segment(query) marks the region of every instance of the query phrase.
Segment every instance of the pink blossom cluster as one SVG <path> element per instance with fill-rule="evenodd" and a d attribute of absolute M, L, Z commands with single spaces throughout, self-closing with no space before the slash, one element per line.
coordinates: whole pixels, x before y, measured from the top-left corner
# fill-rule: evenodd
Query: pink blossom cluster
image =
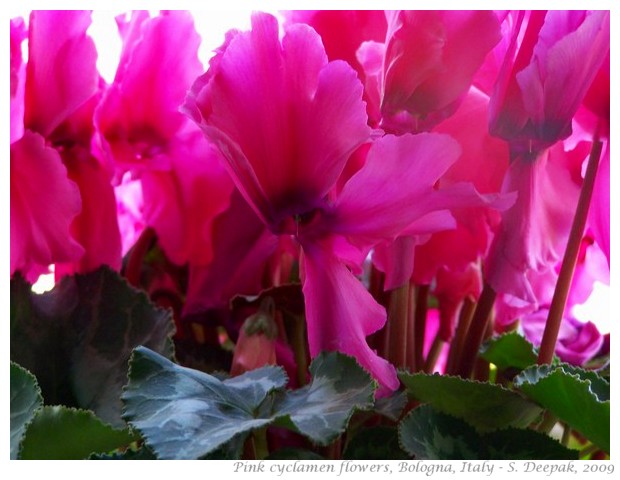
<path fill-rule="evenodd" d="M 497 292 L 495 330 L 502 331 L 519 320 L 530 340 L 539 340 L 578 199 L 584 165 L 595 137 L 603 141 L 603 151 L 569 307 L 587 299 L 594 279 L 605 280 L 609 267 L 609 11 L 283 11 L 283 21 L 265 13 L 253 13 L 250 31 L 230 30 L 205 70 L 196 56 L 201 41 L 189 12 L 134 12 L 117 20 L 123 48 L 113 82 L 108 85 L 97 72 L 95 42 L 87 35 L 92 13 L 84 11 L 34 11 L 27 22 L 11 19 L 11 262 L 11 276 L 18 272 L 32 281 L 54 264 L 56 278 L 106 265 L 120 271 L 123 256 L 145 229 L 153 231 L 163 252 L 172 263 L 189 269 L 183 316 L 225 307 L 234 296 L 288 283 L 298 270 L 303 292 L 309 355 L 335 350 L 351 355 L 388 391 L 398 388 L 396 368 L 368 338 L 386 326 L 387 310 L 369 283 L 368 268 L 383 279 L 380 290 L 391 291 L 408 284 L 428 286 L 439 308 L 428 317 L 442 340 L 451 341 L 463 300 L 477 301 L 484 280 Z M 568 307 L 556 353 L 580 365 L 598 351 L 603 340 L 593 324 L 576 321 Z M 27 40 L 28 60 L 22 59 L 22 42 Z"/>

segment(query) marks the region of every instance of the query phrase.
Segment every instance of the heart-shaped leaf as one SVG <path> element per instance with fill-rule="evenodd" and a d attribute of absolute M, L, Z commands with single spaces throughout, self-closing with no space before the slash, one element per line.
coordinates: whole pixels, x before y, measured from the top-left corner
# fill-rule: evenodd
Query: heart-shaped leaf
<path fill-rule="evenodd" d="M 502 428 L 513 427 L 526 427 L 539 416 L 542 410 L 539 406 L 515 392 L 498 385 L 443 375 L 418 373 L 412 374 L 401 372 L 399 377 L 405 386 L 409 395 L 425 403 L 429 403 L 437 411 L 463 419 L 480 431 L 490 431 Z"/>
<path fill-rule="evenodd" d="M 192 459 L 203 458 L 231 441 L 235 441 L 254 430 L 275 424 L 301 433 L 317 443 L 326 445 L 343 432 L 355 409 L 372 407 L 375 384 L 370 377 L 352 358 L 336 353 L 320 355 L 311 363 L 312 383 L 296 391 L 283 391 L 288 378 L 280 367 L 263 367 L 233 378 L 222 380 L 208 374 L 179 366 L 144 347 L 135 349 L 130 365 L 129 382 L 122 397 L 125 406 L 123 417 L 140 432 L 159 458 L 178 459 Z"/>
<path fill-rule="evenodd" d="M 399 425 L 399 438 L 403 449 L 418 460 L 573 460 L 577 459 L 577 451 L 567 449 L 558 442 L 547 436 L 532 430 L 512 428 L 481 434 L 465 422 L 449 415 L 438 412 L 427 404 L 412 411 Z"/>
<path fill-rule="evenodd" d="M 609 384 L 600 376 L 596 372 L 583 370 L 566 364 L 546 365 L 530 367 L 517 376 L 514 381 L 515 386 L 533 400 L 583 435 L 606 452 L 610 452 L 610 391 Z"/>
<path fill-rule="evenodd" d="M 288 392 L 284 395 L 280 396 L 273 409 L 273 415 L 278 418 L 276 424 L 296 430 L 320 445 L 327 445 L 343 432 L 354 410 L 363 410 L 373 408 L 375 385 L 370 375 L 359 366 L 353 358 L 336 352 L 317 356 L 309 367 L 313 382 L 298 390 Z"/>
<path fill-rule="evenodd" d="M 16 278 L 11 281 L 11 359 L 31 371 L 38 379 L 46 404 L 59 404 L 93 410 L 102 420 L 122 428 L 120 394 L 126 379 L 128 361 L 132 351 L 137 345 L 144 345 L 166 356 L 172 356 L 171 335 L 174 329 L 171 312 L 154 306 L 144 292 L 134 289 L 115 272 L 105 266 L 92 273 L 65 278 L 50 291 L 40 295 L 33 293 L 24 279 Z"/>
<path fill-rule="evenodd" d="M 481 357 L 491 363 L 495 364 L 499 369 L 504 370 L 510 368 L 514 368 L 521 370 L 537 363 L 537 354 L 534 346 L 521 335 L 516 332 L 511 332 L 491 339 L 482 346 L 480 353 Z"/>
<path fill-rule="evenodd" d="M 10 459 L 16 459 L 18 455 L 19 446 L 28 425 L 34 417 L 36 412 L 42 405 L 42 397 L 35 378 L 30 372 L 11 361 L 10 370 Z"/>
<path fill-rule="evenodd" d="M 105 424 L 90 411 L 78 410 L 61 406 L 45 406 L 38 410 L 34 418 L 27 428 L 22 441 L 19 455 L 20 459 L 41 459 L 56 460 L 87 459 L 91 454 L 108 452 L 127 446 L 139 438 L 128 429 L 118 430 Z"/>

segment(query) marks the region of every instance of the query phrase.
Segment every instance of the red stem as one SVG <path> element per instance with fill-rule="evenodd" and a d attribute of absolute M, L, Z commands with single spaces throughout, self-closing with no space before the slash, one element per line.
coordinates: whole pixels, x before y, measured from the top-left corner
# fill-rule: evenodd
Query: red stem
<path fill-rule="evenodd" d="M 460 361 L 456 369 L 457 374 L 464 378 L 469 378 L 474 368 L 476 359 L 487 327 L 489 317 L 496 297 L 496 293 L 490 285 L 485 282 L 483 290 L 478 301 L 478 303 L 468 331 L 466 340 L 464 343 Z"/>
<path fill-rule="evenodd" d="M 596 132 L 592 147 L 583 184 L 563 260 L 544 331 L 538 358 L 538 364 L 548 364 L 552 362 L 554 351 L 566 304 L 584 231 L 601 153 L 602 145 Z"/>

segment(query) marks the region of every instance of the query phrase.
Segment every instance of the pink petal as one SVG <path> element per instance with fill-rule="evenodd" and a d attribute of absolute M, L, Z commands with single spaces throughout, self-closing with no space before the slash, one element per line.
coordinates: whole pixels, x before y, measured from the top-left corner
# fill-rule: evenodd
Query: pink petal
<path fill-rule="evenodd" d="M 55 273 L 56 279 L 66 274 L 83 273 L 91 271 L 102 265 L 106 265 L 116 270 L 120 270 L 121 264 L 121 245 L 114 192 L 107 173 L 95 158 L 80 147 L 65 150 L 62 154 L 64 163 L 67 167 L 70 179 L 78 185 L 82 202 L 82 209 L 80 213 L 73 221 L 71 225 L 71 232 L 74 238 L 81 244 L 85 251 L 79 261 L 66 264 L 56 264 Z"/>
<path fill-rule="evenodd" d="M 325 10 L 321 11 L 305 10 L 299 11 L 282 12 L 287 20 L 286 27 L 292 23 L 306 23 L 316 30 L 320 35 L 329 60 L 343 59 L 356 69 L 362 80 L 364 72 L 357 62 L 357 50 L 363 41 L 371 41 L 384 42 L 386 33 L 387 25 L 384 11 L 378 10 Z"/>
<path fill-rule="evenodd" d="M 595 182 L 593 196 L 591 201 L 588 219 L 588 224 L 592 232 L 592 234 L 607 258 L 608 265 L 610 265 L 610 221 L 611 217 L 610 204 L 610 152 L 609 141 L 603 147 L 603 149 Z"/>
<path fill-rule="evenodd" d="M 11 195 L 10 202 L 11 236 L 11 276 L 18 270 L 30 280 L 36 280 L 36 272 L 53 263 L 76 261 L 85 251 L 70 235 L 70 226 L 75 216 L 80 212 L 81 204 L 79 190 L 75 183 L 67 178 L 67 172 L 58 153 L 53 149 L 45 146 L 45 140 L 39 135 L 27 130 L 20 140 L 11 145 L 10 173 Z"/>
<path fill-rule="evenodd" d="M 565 317 L 562 322 L 555 351 L 561 360 L 576 365 L 582 365 L 595 356 L 603 345 L 603 337 L 592 322 L 583 323 L 571 317 Z M 537 346 L 539 346 L 543 334 L 548 313 L 548 309 L 544 308 L 522 319 L 522 326 L 527 339 Z"/>
<path fill-rule="evenodd" d="M 220 154 L 203 136 L 200 131 L 196 130 L 171 141 L 168 149 L 172 170 L 168 171 L 144 171 L 141 177 L 144 200 L 144 216 L 146 223 L 154 228 L 165 253 L 173 263 L 181 265 L 190 261 L 196 265 L 204 265 L 209 263 L 213 257 L 212 230 L 215 217 L 228 208 L 233 187 L 229 177 L 221 164 Z"/>
<path fill-rule="evenodd" d="M 500 191 L 504 176 L 508 168 L 509 160 L 509 149 L 505 141 L 491 136 L 488 130 L 488 115 L 489 97 L 476 89 L 472 87 L 455 114 L 438 125 L 434 131 L 451 135 L 454 139 L 458 141 L 462 149 L 462 154 L 442 178 L 442 184 L 457 182 L 471 182 L 480 193 L 496 193 Z"/>
<path fill-rule="evenodd" d="M 545 152 L 534 162 L 518 159 L 511 164 L 504 186 L 504 191 L 517 191 L 519 196 L 514 206 L 503 214 L 501 230 L 495 238 L 485 265 L 485 276 L 496 292 L 508 293 L 528 302 L 534 302 L 536 298 L 525 273 L 529 270 L 543 272 L 553 267 L 561 256 L 564 249 L 574 214 L 579 192 L 579 185 L 574 177 L 574 166 L 580 166 L 587 152 L 587 145 L 582 145 L 568 154 L 564 152 L 562 144 L 558 145 Z"/>
<path fill-rule="evenodd" d="M 515 76 L 523 93 L 524 106 L 535 128 L 535 138 L 552 142 L 567 137 L 571 131 L 571 120 L 578 108 L 604 60 L 609 48 L 609 12 L 599 11 L 584 17 L 583 12 L 552 11 L 548 13 L 543 27 L 540 32 L 540 39 L 534 50 L 534 61 Z"/>
<path fill-rule="evenodd" d="M 445 209 L 445 205 L 437 206 L 438 195 L 433 186 L 438 179 L 456 159 L 461 152 L 457 143 L 447 135 L 431 134 L 420 134 L 397 137 L 388 135 L 374 142 L 368 153 L 366 164 L 345 185 L 334 205 L 329 220 L 332 231 L 355 238 L 355 243 L 360 245 L 365 242 L 371 245 L 394 238 L 409 225 L 431 212 Z"/>
<path fill-rule="evenodd" d="M 29 55 L 26 76 L 25 119 L 25 127 L 47 137 L 64 120 L 97 91 L 99 77 L 96 67 L 97 52 L 93 40 L 85 34 L 91 22 L 91 13 L 86 11 L 33 11 L 30 16 L 29 33 Z"/>
<path fill-rule="evenodd" d="M 344 167 L 349 156 L 369 135 L 362 95 L 362 87 L 353 70 L 343 62 L 328 63 L 320 38 L 313 30 L 304 25 L 293 25 L 279 43 L 277 19 L 265 14 L 255 14 L 252 18 L 252 31 L 238 34 L 231 38 L 220 59 L 212 65 L 217 69 L 198 81 L 201 89 L 193 88 L 186 107 L 195 119 L 197 109 L 202 116 L 201 126 L 207 135 L 219 145 L 226 158 L 231 176 L 248 202 L 269 225 L 276 228 L 284 218 L 314 209 L 333 186 Z"/>
<path fill-rule="evenodd" d="M 380 116 L 380 90 L 376 87 L 372 89 L 371 84 L 377 82 L 379 73 L 382 69 L 384 44 L 379 42 L 384 42 L 387 29 L 386 17 L 384 11 L 360 10 L 326 10 L 320 11 L 305 10 L 301 11 L 282 12 L 286 19 L 285 27 L 292 23 L 306 23 L 316 30 L 320 36 L 329 60 L 344 60 L 356 70 L 358 76 L 365 86 L 364 99 L 367 103 L 369 116 L 378 123 Z M 375 57 L 378 61 L 377 69 L 374 75 L 369 75 L 367 60 L 361 58 L 358 50 L 366 41 L 380 47 L 381 52 L 379 57 Z"/>
<path fill-rule="evenodd" d="M 570 135 L 571 131 L 571 121 L 605 59 L 609 50 L 609 11 L 586 12 L 580 11 L 552 11 L 547 13 L 535 11 L 531 13 L 517 57 L 507 55 L 492 103 L 490 124 L 492 133 L 511 142 L 517 153 L 522 154 L 529 151 L 533 157 L 543 149 Z"/>
<path fill-rule="evenodd" d="M 149 20 L 141 11 L 133 14 L 130 24 L 123 30 L 125 34 L 121 63 L 114 82 L 104 97 L 96 114 L 96 121 L 106 147 L 121 172 L 130 169 L 138 171 L 143 168 L 168 169 L 170 165 L 167 155 L 168 142 L 187 124 L 186 118 L 179 109 L 192 82 L 203 70 L 197 55 L 200 38 L 194 28 L 193 20 L 189 12 L 176 11 L 164 13 Z"/>
<path fill-rule="evenodd" d="M 366 337 L 383 327 L 386 321 L 386 310 L 378 304 L 364 287 L 342 263 L 320 245 L 304 245 L 304 256 L 303 265 L 304 275 L 303 289 L 306 305 L 306 316 L 309 348 L 312 358 L 324 351 L 338 351 L 355 357 L 361 366 L 371 373 L 378 381 L 383 392 L 396 390 L 399 385 L 395 368 L 388 362 L 373 351 L 366 342 Z"/>
<path fill-rule="evenodd" d="M 436 285 L 433 292 L 439 302 L 440 324 L 439 330 L 441 337 L 444 341 L 450 341 L 452 337 L 457 320 L 457 316 L 464 299 L 470 298 L 474 301 L 478 299 L 482 289 L 481 271 L 478 265 L 471 263 L 461 271 L 452 271 L 445 269 L 441 269 L 437 274 L 436 281 Z"/>
<path fill-rule="evenodd" d="M 233 296 L 239 294 L 257 294 L 261 288 L 261 283 L 268 259 L 278 246 L 278 238 L 267 230 L 264 224 L 255 214 L 238 192 L 232 194 L 230 207 L 215 219 L 213 227 L 213 261 L 206 266 L 190 264 L 190 273 L 187 297 L 184 314 L 200 313 L 212 308 L 226 306 Z"/>
<path fill-rule="evenodd" d="M 499 22 L 495 14 L 489 11 L 400 11 L 391 15 L 386 46 L 384 73 L 385 78 L 382 108 L 383 119 L 382 126 L 388 131 L 396 133 L 413 132 L 429 129 L 455 111 L 461 98 L 470 87 L 473 77 L 487 54 L 500 40 Z"/>
<path fill-rule="evenodd" d="M 144 220 L 142 186 L 140 180 L 132 180 L 129 175 L 126 175 L 120 184 L 114 187 L 117 203 L 117 215 L 122 247 L 122 256 L 125 256 L 139 238 L 146 225 Z"/>
<path fill-rule="evenodd" d="M 22 41 L 28 36 L 27 31 L 23 19 L 22 18 L 11 19 L 10 44 L 10 101 L 11 119 L 10 142 L 12 143 L 19 139 L 23 134 L 24 110 L 25 66 L 22 58 L 21 47 Z"/>

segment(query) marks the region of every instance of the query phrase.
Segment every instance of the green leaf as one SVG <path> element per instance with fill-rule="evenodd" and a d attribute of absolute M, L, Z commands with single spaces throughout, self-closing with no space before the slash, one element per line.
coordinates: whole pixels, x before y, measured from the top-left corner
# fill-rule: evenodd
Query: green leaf
<path fill-rule="evenodd" d="M 478 446 L 479 436 L 473 427 L 458 419 L 438 412 L 428 405 L 424 405 L 415 409 L 404 418 L 399 425 L 399 437 L 402 448 L 411 455 L 420 460 L 454 460 L 479 459 Z"/>
<path fill-rule="evenodd" d="M 116 451 L 112 453 L 101 453 L 91 454 L 88 460 L 156 460 L 157 458 L 149 448 L 144 445 L 136 450 L 132 449 L 128 449 L 124 451 Z"/>
<path fill-rule="evenodd" d="M 121 399 L 125 405 L 123 417 L 140 432 L 159 458 L 176 459 L 193 459 L 202 458 L 253 430 L 275 424 L 300 432 L 319 444 L 326 445 L 344 431 L 350 417 L 356 408 L 371 408 L 375 384 L 370 377 L 353 359 L 337 353 L 331 353 L 317 357 L 310 367 L 313 378 L 312 383 L 301 389 L 289 392 L 282 391 L 288 379 L 280 367 L 263 367 L 233 378 L 221 380 L 205 373 L 179 366 L 144 347 L 135 349 L 130 365 L 129 382 Z"/>
<path fill-rule="evenodd" d="M 337 438 L 345 430 L 349 420 L 356 409 L 363 410 L 372 408 L 374 401 L 374 393 L 376 386 L 369 374 L 359 366 L 353 358 L 336 352 L 330 352 L 316 357 L 310 366 L 312 382 L 307 386 L 280 396 L 273 409 L 278 425 L 290 428 L 306 436 L 319 445 L 327 445 Z"/>
<path fill-rule="evenodd" d="M 298 448 L 284 448 L 274 452 L 267 457 L 266 460 L 324 460 L 324 458 L 312 451 Z"/>
<path fill-rule="evenodd" d="M 568 449 L 550 437 L 532 430 L 510 428 L 481 435 L 472 427 L 462 420 L 437 412 L 427 404 L 412 411 L 399 425 L 399 437 L 402 446 L 409 454 L 420 460 L 576 460 L 578 451 Z"/>
<path fill-rule="evenodd" d="M 511 332 L 491 339 L 482 346 L 480 354 L 485 360 L 496 365 L 499 369 L 504 370 L 510 368 L 514 368 L 522 370 L 532 365 L 536 364 L 537 356 L 534 346 L 521 335 L 516 332 Z"/>
<path fill-rule="evenodd" d="M 579 452 L 565 447 L 560 443 L 548 436 L 533 430 L 527 429 L 510 429 L 496 431 L 483 436 L 482 442 L 485 449 L 485 459 L 496 460 L 577 460 Z"/>
<path fill-rule="evenodd" d="M 42 405 L 42 397 L 35 377 L 25 369 L 11 361 L 10 371 L 10 459 L 16 459 L 18 455 L 19 446 L 28 425 L 34 417 L 36 412 Z"/>
<path fill-rule="evenodd" d="M 431 375 L 422 373 L 410 374 L 401 371 L 399 377 L 405 386 L 409 395 L 424 403 L 428 403 L 438 411 L 463 419 L 480 431 L 489 431 L 509 427 L 526 427 L 539 416 L 542 411 L 540 407 L 518 394 L 499 385 L 468 380 L 457 377 L 435 374 Z"/>
<path fill-rule="evenodd" d="M 132 351 L 137 345 L 144 345 L 167 356 L 172 356 L 172 343 L 170 337 L 174 329 L 171 312 L 154 306 L 144 292 L 134 289 L 115 272 L 104 266 L 93 273 L 65 278 L 50 291 L 40 295 L 31 292 L 30 287 L 22 278 L 11 280 L 11 359 L 31 371 L 38 379 L 46 404 L 60 404 L 92 410 L 102 419 L 122 428 L 120 394 L 126 380 L 127 364 Z"/>
<path fill-rule="evenodd" d="M 408 459 L 409 457 L 401 448 L 399 444 L 398 432 L 396 427 L 382 426 L 363 428 L 347 444 L 343 455 L 343 459 L 348 460 L 397 460 Z"/>
<path fill-rule="evenodd" d="M 529 368 L 515 378 L 514 385 L 522 391 L 533 400 L 579 432 L 600 448 L 609 453 L 610 449 L 610 413 L 609 384 L 601 377 L 593 371 L 587 371 L 565 364 L 557 366 L 542 365 Z"/>
<path fill-rule="evenodd" d="M 400 417 L 408 401 L 406 392 L 402 391 L 398 391 L 388 397 L 384 397 L 380 398 L 375 401 L 374 411 L 396 422 Z"/>
<path fill-rule="evenodd" d="M 129 382 L 122 396 L 124 411 L 123 417 L 142 433 L 147 443 L 160 459 L 195 459 L 204 457 L 236 436 L 271 423 L 271 418 L 258 418 L 260 404 L 272 390 L 284 387 L 287 379 L 282 369 L 277 367 L 265 367 L 228 380 L 221 381 L 208 374 L 179 366 L 144 347 L 140 347 L 135 350 L 130 363 Z"/>
<path fill-rule="evenodd" d="M 105 424 L 90 411 L 72 409 L 61 406 L 45 406 L 39 410 L 27 428 L 21 445 L 20 454 L 20 459 L 62 459 L 66 460 L 75 459 L 86 459 L 93 453 L 109 452 L 128 445 L 138 439 L 129 429 L 119 430 Z"/>

